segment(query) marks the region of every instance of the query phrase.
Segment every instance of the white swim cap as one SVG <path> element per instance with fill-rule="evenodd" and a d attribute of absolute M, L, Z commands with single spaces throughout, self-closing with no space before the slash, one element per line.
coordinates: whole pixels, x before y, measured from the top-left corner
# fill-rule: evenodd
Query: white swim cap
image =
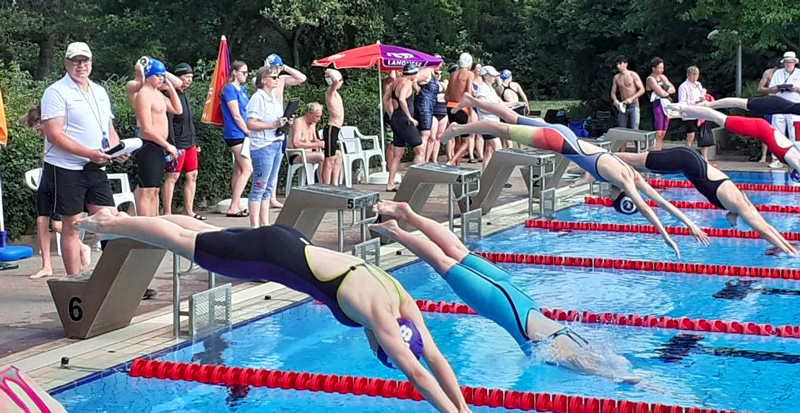
<path fill-rule="evenodd" d="M 331 86 L 334 80 L 339 82 L 342 81 L 342 74 L 338 70 L 332 69 L 326 70 L 325 77 L 326 83 Z"/>
<path fill-rule="evenodd" d="M 465 52 L 460 55 L 459 60 L 459 67 L 467 67 L 471 66 L 473 62 L 473 58 L 470 54 Z"/>

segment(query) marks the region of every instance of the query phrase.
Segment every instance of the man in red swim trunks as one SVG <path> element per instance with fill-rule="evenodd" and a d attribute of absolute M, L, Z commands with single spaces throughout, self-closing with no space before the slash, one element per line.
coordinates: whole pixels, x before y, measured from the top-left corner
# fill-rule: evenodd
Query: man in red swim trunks
<path fill-rule="evenodd" d="M 195 128 L 193 122 L 193 113 L 185 91 L 191 86 L 193 79 L 193 69 L 188 63 L 181 63 L 176 66 L 173 74 L 167 73 L 168 81 L 172 83 L 178 96 L 183 110 L 181 114 L 169 114 L 169 129 L 168 142 L 176 147 L 180 151 L 177 159 L 166 163 L 166 178 L 162 188 L 162 198 L 164 214 L 171 214 L 174 187 L 180 176 L 181 172 L 185 172 L 184 183 L 184 214 L 199 220 L 206 220 L 206 217 L 194 212 L 193 205 L 196 189 L 196 183 L 198 175 L 198 151 Z"/>

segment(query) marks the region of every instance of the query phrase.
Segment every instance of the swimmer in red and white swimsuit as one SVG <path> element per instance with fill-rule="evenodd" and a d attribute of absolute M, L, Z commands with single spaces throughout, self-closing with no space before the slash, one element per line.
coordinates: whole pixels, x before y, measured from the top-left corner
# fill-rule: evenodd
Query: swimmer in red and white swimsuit
<path fill-rule="evenodd" d="M 712 121 L 723 126 L 729 131 L 733 133 L 757 139 L 766 145 L 773 154 L 782 162 L 790 166 L 790 176 L 793 181 L 800 182 L 800 153 L 792 141 L 775 129 L 765 120 L 761 118 L 752 118 L 736 116 L 728 116 L 709 107 L 693 105 L 670 104 L 667 108 L 670 112 L 670 117 L 698 118 Z"/>

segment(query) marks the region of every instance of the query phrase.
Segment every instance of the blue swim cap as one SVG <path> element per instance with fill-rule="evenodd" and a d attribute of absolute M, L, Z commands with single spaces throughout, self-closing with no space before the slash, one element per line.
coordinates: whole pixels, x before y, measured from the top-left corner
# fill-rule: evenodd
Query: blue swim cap
<path fill-rule="evenodd" d="M 799 170 L 793 169 L 790 173 L 790 178 L 793 182 L 800 183 L 800 172 L 797 171 Z"/>
<path fill-rule="evenodd" d="M 265 61 L 265 66 L 270 67 L 272 67 L 283 66 L 284 64 L 280 56 L 276 54 L 273 53 L 268 56 Z"/>
<path fill-rule="evenodd" d="M 414 322 L 405 318 L 398 318 L 397 320 L 403 340 L 418 360 L 421 357 L 423 349 L 423 343 L 421 335 Z M 390 368 L 397 369 L 383 349 L 379 346 L 377 350 L 377 356 L 381 363 Z"/>
<path fill-rule="evenodd" d="M 616 211 L 623 214 L 628 215 L 632 215 L 638 212 L 638 208 L 631 198 L 623 191 L 613 200 L 613 206 Z"/>
<path fill-rule="evenodd" d="M 500 78 L 503 80 L 510 78 L 512 76 L 512 72 L 510 70 L 506 69 L 505 69 L 501 71 Z"/>
<path fill-rule="evenodd" d="M 148 63 L 144 68 L 145 79 L 153 76 L 160 75 L 166 73 L 166 68 L 164 64 L 160 61 L 156 59 L 151 59 Z"/>

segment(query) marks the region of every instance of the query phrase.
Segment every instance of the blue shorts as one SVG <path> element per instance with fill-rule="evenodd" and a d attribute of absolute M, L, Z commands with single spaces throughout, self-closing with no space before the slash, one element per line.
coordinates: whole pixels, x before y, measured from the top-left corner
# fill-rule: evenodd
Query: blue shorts
<path fill-rule="evenodd" d="M 530 341 L 526 331 L 528 317 L 531 311 L 538 312 L 539 308 L 535 301 L 508 281 L 509 274 L 488 261 L 474 254 L 468 254 L 461 263 L 454 266 L 444 275 L 444 279 L 462 300 L 480 315 L 493 321 L 508 331 L 521 347 Z"/>

